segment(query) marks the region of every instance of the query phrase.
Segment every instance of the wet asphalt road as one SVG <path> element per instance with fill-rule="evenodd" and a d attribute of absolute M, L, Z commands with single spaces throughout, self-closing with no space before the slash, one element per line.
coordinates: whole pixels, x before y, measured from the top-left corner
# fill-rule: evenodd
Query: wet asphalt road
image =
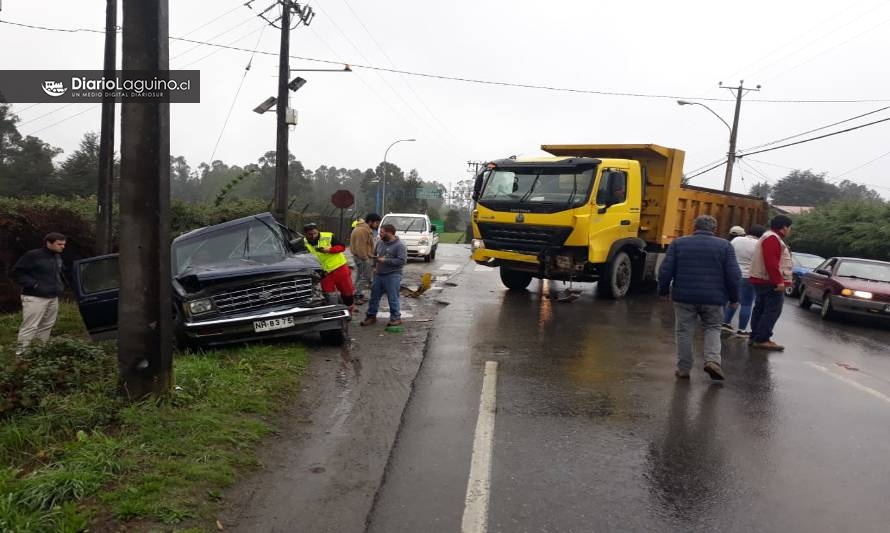
<path fill-rule="evenodd" d="M 816 309 L 804 311 L 788 300 L 774 338 L 788 347 L 784 353 L 751 353 L 742 339 L 724 337 L 725 384 L 712 383 L 702 371 L 699 356 L 691 381 L 675 380 L 672 306 L 646 293 L 619 302 L 596 300 L 589 284 L 575 303 L 560 303 L 553 299 L 563 284 L 534 282 L 528 292 L 511 293 L 502 288 L 496 271 L 469 264 L 444 296 L 452 303 L 440 312 L 369 526 L 371 532 L 460 531 L 485 361 L 499 362 L 488 532 L 676 531 L 890 531 L 890 328 L 857 322 L 825 323 Z"/>

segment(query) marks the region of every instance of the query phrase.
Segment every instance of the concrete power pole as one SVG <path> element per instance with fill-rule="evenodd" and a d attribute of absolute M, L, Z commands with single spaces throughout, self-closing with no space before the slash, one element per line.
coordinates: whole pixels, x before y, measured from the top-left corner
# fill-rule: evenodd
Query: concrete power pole
<path fill-rule="evenodd" d="M 113 222 L 112 218 L 113 208 L 114 131 L 115 127 L 115 101 L 113 97 L 104 97 L 102 102 L 97 201 L 96 224 L 96 237 L 97 253 L 102 254 L 108 254 L 112 252 L 113 240 Z M 117 0 L 106 0 L 106 20 L 104 62 L 104 75 L 106 79 L 114 78 L 116 67 L 116 46 Z"/>
<path fill-rule="evenodd" d="M 729 150 L 727 156 L 727 165 L 724 182 L 723 190 L 729 192 L 731 188 L 733 170 L 736 157 L 736 145 L 740 112 L 742 98 L 747 92 L 754 91 L 759 91 L 761 86 L 757 85 L 754 89 L 744 88 L 744 82 L 742 79 L 737 87 L 724 87 L 732 92 L 736 97 L 736 102 L 733 123 L 731 128 L 729 144 Z M 721 81 L 719 86 L 723 87 L 723 85 Z"/>
<path fill-rule="evenodd" d="M 170 388 L 172 380 L 172 326 L 171 284 L 169 104 L 158 100 L 144 103 L 122 103 L 120 214 L 120 250 L 119 261 L 120 283 L 118 361 L 120 393 L 130 399 L 138 399 L 152 393 L 162 393 Z M 169 17 L 168 0 L 123 0 L 123 70 L 160 71 L 168 70 L 168 23 Z"/>

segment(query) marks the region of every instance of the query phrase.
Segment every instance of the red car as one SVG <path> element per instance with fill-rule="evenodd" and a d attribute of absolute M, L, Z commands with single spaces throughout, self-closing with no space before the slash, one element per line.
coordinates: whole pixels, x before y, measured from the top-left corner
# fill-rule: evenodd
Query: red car
<path fill-rule="evenodd" d="M 836 257 L 827 260 L 810 272 L 802 277 L 799 307 L 807 309 L 813 304 L 821 305 L 821 314 L 823 319 L 830 320 L 840 314 L 849 314 L 890 318 L 890 262 L 852 258 Z"/>

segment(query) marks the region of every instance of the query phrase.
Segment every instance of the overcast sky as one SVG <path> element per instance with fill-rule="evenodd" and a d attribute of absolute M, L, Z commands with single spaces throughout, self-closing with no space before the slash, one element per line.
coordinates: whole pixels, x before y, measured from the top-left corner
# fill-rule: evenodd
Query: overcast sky
<path fill-rule="evenodd" d="M 291 55 L 458 77 L 588 90 L 730 99 L 733 95 L 716 84 L 762 85 L 762 91 L 749 93 L 742 106 L 738 145 L 741 150 L 890 105 L 890 1 L 750 1 L 745 2 L 539 1 L 319 0 L 311 3 L 317 14 L 311 25 L 292 32 Z M 485 85 L 370 71 L 356 66 L 352 73 L 301 73 L 309 81 L 291 100 L 301 119 L 291 134 L 290 150 L 310 169 L 323 164 L 362 169 L 377 166 L 392 140 L 416 137 L 416 143 L 400 143 L 390 151 L 389 160 L 406 169 L 417 168 L 423 178 L 449 182 L 466 177 L 466 161 L 539 154 L 541 143 L 654 143 L 686 150 L 687 172 L 726 156 L 728 128 L 701 106 L 678 106 L 674 99 L 612 96 Z M 741 192 L 766 177 L 773 183 L 791 168 L 808 168 L 869 185 L 890 198 L 890 122 L 810 143 L 753 156 L 735 169 L 734 190 Z M 172 105 L 172 154 L 185 156 L 193 167 L 209 160 L 251 54 L 173 41 L 170 48 L 171 68 L 201 69 L 201 103 Z M 170 35 L 277 53 L 279 34 L 239 0 L 171 0 Z M 0 69 L 102 69 L 102 34 L 49 32 L 0 24 Z M 252 162 L 275 145 L 274 114 L 258 115 L 250 110 L 276 91 L 277 58 L 256 54 L 214 158 L 236 165 Z M 33 133 L 71 153 L 86 130 L 98 131 L 100 111 L 96 104 L 17 106 L 23 133 Z M 2 0 L 1 20 L 55 27 L 103 29 L 105 1 Z M 695 179 L 694 184 L 720 188 L 723 180 L 722 167 Z M 704 101 L 727 121 L 732 121 L 733 101 Z M 854 103 L 769 103 L 754 100 L 873 100 Z M 814 135 L 890 116 L 889 109 Z M 292 68 L 317 68 L 321 65 L 293 59 Z M 273 0 L 255 0 L 254 8 L 263 8 Z"/>

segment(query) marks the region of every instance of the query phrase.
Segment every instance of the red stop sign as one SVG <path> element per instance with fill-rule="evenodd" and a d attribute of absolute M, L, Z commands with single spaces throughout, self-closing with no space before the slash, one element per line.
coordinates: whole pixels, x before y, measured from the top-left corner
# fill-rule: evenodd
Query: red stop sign
<path fill-rule="evenodd" d="M 354 197 L 352 193 L 348 190 L 337 190 L 331 197 L 331 201 L 334 206 L 341 209 L 346 209 L 350 207 L 354 204 Z"/>

